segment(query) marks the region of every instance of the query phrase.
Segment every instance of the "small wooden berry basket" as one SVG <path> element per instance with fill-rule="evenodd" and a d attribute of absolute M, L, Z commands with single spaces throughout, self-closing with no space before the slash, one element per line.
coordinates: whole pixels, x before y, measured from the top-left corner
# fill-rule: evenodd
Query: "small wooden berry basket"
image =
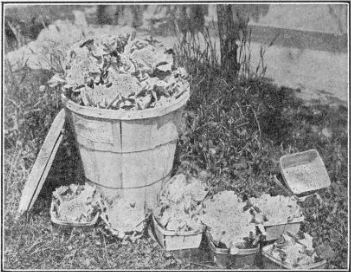
<path fill-rule="evenodd" d="M 57 212 L 59 205 L 57 201 L 53 201 L 51 202 L 50 213 L 51 221 L 55 224 L 64 226 L 77 227 L 87 227 L 95 225 L 99 219 L 100 213 L 98 212 L 94 215 L 90 221 L 86 222 L 79 222 L 63 220 L 57 216 Z"/>
<path fill-rule="evenodd" d="M 281 173 L 287 188 L 291 193 L 299 198 L 307 195 L 311 195 L 321 189 L 329 187 L 331 183 L 327 170 L 323 161 L 319 153 L 316 149 L 309 150 L 297 153 L 284 155 L 280 159 L 279 165 Z"/>
<path fill-rule="evenodd" d="M 199 248 L 202 240 L 203 234 L 204 229 L 191 231 L 179 232 L 167 230 L 160 225 L 156 218 L 152 214 L 152 223 L 156 237 L 158 243 L 166 250 L 172 251 L 173 250 L 178 250 L 195 248 Z"/>
<path fill-rule="evenodd" d="M 324 260 L 308 265 L 299 266 L 295 267 L 274 257 L 271 253 L 273 245 L 274 244 L 272 244 L 265 246 L 262 250 L 262 254 L 264 257 L 265 268 L 270 269 L 290 269 L 288 270 L 296 269 L 301 270 L 320 269 L 324 269 L 326 265 L 326 261 Z"/>
<path fill-rule="evenodd" d="M 284 233 L 289 232 L 295 234 L 300 230 L 300 226 L 303 221 L 304 221 L 304 217 L 302 215 L 301 217 L 295 218 L 285 223 L 279 224 L 270 224 L 269 221 L 263 224 L 265 229 L 266 235 L 266 241 L 271 241 L 276 240 Z"/>
<path fill-rule="evenodd" d="M 206 230 L 206 236 L 209 248 L 211 253 L 211 257 L 214 263 L 218 266 L 222 268 L 226 268 L 230 266 L 234 266 L 239 268 L 248 265 L 254 265 L 255 259 L 259 251 L 259 245 L 252 248 L 242 249 L 237 250 L 236 254 L 232 254 L 228 248 L 220 248 L 216 246 L 213 240 L 212 236 L 208 230 Z"/>

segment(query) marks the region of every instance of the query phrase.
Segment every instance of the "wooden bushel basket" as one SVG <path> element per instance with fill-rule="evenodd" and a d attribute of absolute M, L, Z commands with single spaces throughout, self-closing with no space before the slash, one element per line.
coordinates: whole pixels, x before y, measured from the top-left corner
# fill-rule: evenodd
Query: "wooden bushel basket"
<path fill-rule="evenodd" d="M 62 95 L 62 100 L 65 106 L 67 116 L 74 132 L 84 170 L 84 174 L 87 182 L 95 184 L 97 189 L 108 197 L 110 196 L 125 199 L 137 207 L 145 211 L 156 207 L 158 195 L 164 179 L 168 177 L 172 169 L 181 120 L 182 110 L 189 98 L 189 91 L 187 91 L 173 103 L 167 106 L 136 111 L 122 111 L 93 108 L 79 105 Z"/>

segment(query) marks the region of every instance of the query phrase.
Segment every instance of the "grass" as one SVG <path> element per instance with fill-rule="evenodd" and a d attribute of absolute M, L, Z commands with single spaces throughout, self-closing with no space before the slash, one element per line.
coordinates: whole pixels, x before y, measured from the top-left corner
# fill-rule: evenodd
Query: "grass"
<path fill-rule="evenodd" d="M 265 78 L 251 78 L 230 82 L 224 80 L 225 71 L 221 71 L 211 53 L 210 43 L 206 54 L 199 54 L 195 42 L 192 47 L 180 48 L 183 56 L 178 61 L 187 68 L 192 77 L 191 82 L 192 95 L 184 114 L 184 129 L 178 145 L 174 171 L 186 171 L 206 178 L 212 192 L 228 189 L 243 195 L 252 196 L 264 193 L 278 194 L 282 192 L 271 179 L 273 175 L 279 174 L 278 159 L 284 154 L 316 148 L 324 159 L 332 184 L 329 188 L 320 192 L 321 199 L 313 197 L 302 203 L 305 219 L 303 229 L 313 235 L 315 245 L 327 260 L 329 268 L 346 268 L 348 252 L 348 204 L 348 167 L 347 108 L 316 103 L 309 105 L 296 98 L 294 90 L 277 86 Z M 77 166 L 78 156 L 69 130 L 59 151 L 44 187 L 31 212 L 17 223 L 14 219 L 22 189 L 52 121 L 62 107 L 59 97 L 61 91 L 47 87 L 44 91 L 39 91 L 52 74 L 46 71 L 34 71 L 25 68 L 15 73 L 6 68 L 4 108 L 5 117 L 4 182 L 4 269 L 13 269 L 114 269 L 205 269 L 209 267 L 177 261 L 172 254 L 164 251 L 147 235 L 134 243 L 123 244 L 106 232 L 102 224 L 90 229 L 64 228 L 52 225 L 50 221 L 49 210 L 52 189 L 59 185 L 81 180 L 82 175 Z"/>

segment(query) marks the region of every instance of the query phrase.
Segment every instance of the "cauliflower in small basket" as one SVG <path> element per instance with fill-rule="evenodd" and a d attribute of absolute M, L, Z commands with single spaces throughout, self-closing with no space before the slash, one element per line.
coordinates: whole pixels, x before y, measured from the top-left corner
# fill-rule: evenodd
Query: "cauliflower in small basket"
<path fill-rule="evenodd" d="M 93 221 L 99 212 L 98 203 L 98 196 L 95 187 L 91 186 L 88 184 L 82 185 L 72 184 L 69 186 L 62 186 L 56 189 L 53 193 L 52 203 L 51 208 L 51 215 L 52 219 L 56 222 L 61 222 L 64 224 L 87 224 Z"/>
<path fill-rule="evenodd" d="M 253 216 L 249 210 L 245 210 L 246 203 L 242 201 L 233 191 L 223 191 L 214 195 L 212 199 L 207 199 L 204 203 L 203 213 L 200 218 L 202 222 L 206 225 L 214 243 L 218 246 L 222 246 L 226 248 L 239 247 L 248 247 L 251 240 L 253 241 L 256 237 L 256 224 L 253 223 Z"/>
<path fill-rule="evenodd" d="M 309 234 L 300 232 L 296 236 L 289 233 L 283 234 L 281 238 L 273 244 L 269 253 L 273 257 L 278 260 L 290 266 L 295 268 L 302 267 L 313 264 L 322 260 L 317 254 L 312 242 L 312 238 Z"/>
<path fill-rule="evenodd" d="M 200 180 L 193 177 L 188 177 L 183 174 L 178 174 L 170 179 L 166 184 L 160 194 L 160 199 L 158 207 L 154 210 L 154 215 L 156 219 L 165 229 L 178 232 L 185 231 L 194 231 L 203 229 L 203 225 L 199 219 L 199 215 L 201 212 L 201 203 L 207 195 L 207 189 L 204 183 Z"/>
<path fill-rule="evenodd" d="M 300 207 L 297 203 L 296 199 L 289 197 L 279 195 L 273 197 L 267 194 L 263 194 L 260 198 L 250 198 L 249 201 L 254 207 L 256 207 L 265 218 L 270 225 L 285 224 L 293 219 L 302 217 L 302 211 Z"/>

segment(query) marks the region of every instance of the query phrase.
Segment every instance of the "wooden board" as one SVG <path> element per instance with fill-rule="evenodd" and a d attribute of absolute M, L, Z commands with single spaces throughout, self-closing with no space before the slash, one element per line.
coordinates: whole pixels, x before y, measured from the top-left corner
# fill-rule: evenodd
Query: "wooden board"
<path fill-rule="evenodd" d="M 65 111 L 66 110 L 62 109 L 55 118 L 47 135 L 45 139 L 42 147 L 38 155 L 30 174 L 24 187 L 19 205 L 18 212 L 18 216 L 31 209 L 40 192 L 41 189 L 45 181 L 54 159 L 59 146 L 62 141 L 63 137 L 62 131 L 64 127 L 65 119 Z"/>

